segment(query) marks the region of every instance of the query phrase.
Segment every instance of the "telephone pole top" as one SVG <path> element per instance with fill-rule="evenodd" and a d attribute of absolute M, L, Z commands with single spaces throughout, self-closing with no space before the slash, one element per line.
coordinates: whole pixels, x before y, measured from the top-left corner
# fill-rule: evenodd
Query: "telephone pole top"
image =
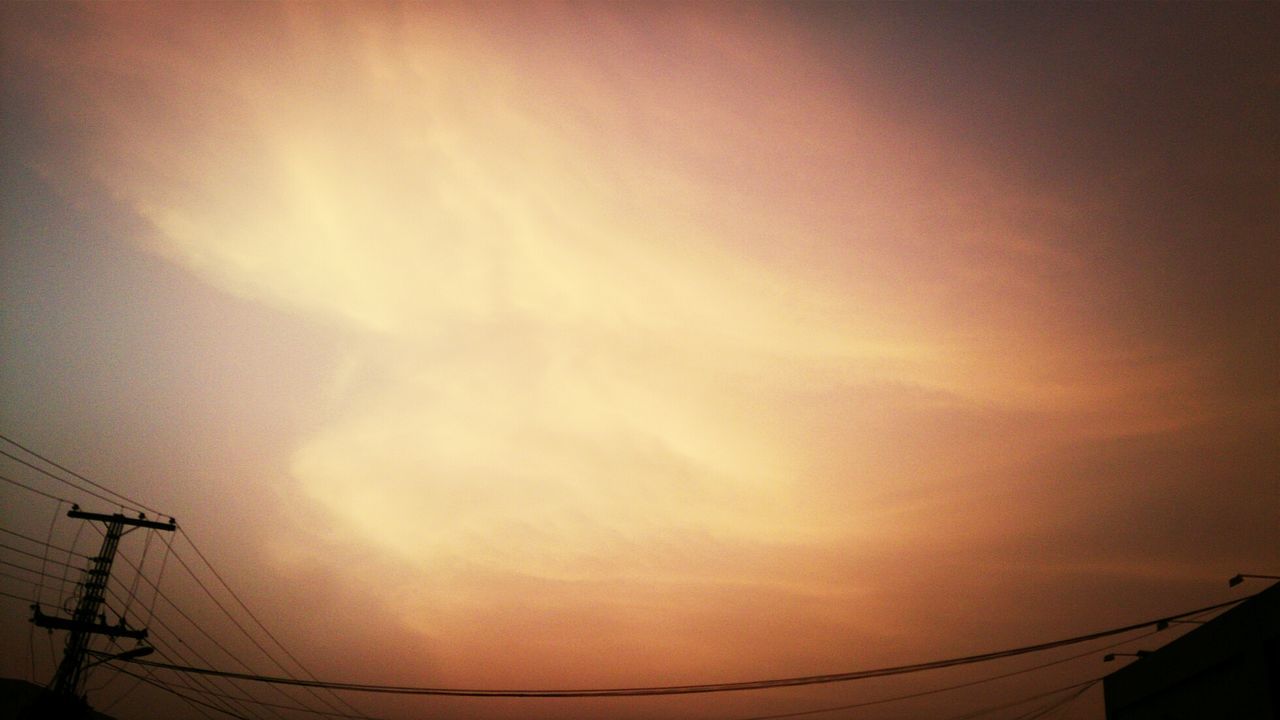
<path fill-rule="evenodd" d="M 75 519 L 105 523 L 106 530 L 98 556 L 90 558 L 91 566 L 85 571 L 81 596 L 72 618 L 45 615 L 38 605 L 33 605 L 32 622 L 40 627 L 69 631 L 63 656 L 50 687 L 52 695 L 48 700 L 61 714 L 88 709 L 83 694 L 88 644 L 94 635 L 131 638 L 141 641 L 148 635 L 145 628 L 129 628 L 122 616 L 116 625 L 108 625 L 100 612 L 118 545 L 123 535 L 136 528 L 173 532 L 177 526 L 171 517 L 168 522 L 149 521 L 142 512 L 135 518 L 120 513 L 106 514 L 83 512 L 74 504 L 66 516 Z"/>

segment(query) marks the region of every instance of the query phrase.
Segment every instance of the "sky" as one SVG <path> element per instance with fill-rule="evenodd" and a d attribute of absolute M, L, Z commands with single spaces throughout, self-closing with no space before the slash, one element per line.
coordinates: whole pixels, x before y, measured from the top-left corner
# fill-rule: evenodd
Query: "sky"
<path fill-rule="evenodd" d="M 3 209 L 0 244 L 0 432 L 175 518 L 259 617 L 318 676 L 367 682 L 476 687 L 595 687 L 715 682 L 826 673 L 988 651 L 1123 625 L 1232 598 L 1224 579 L 1237 572 L 1280 573 L 1280 88 L 1279 11 L 1271 4 L 150 3 L 3 4 Z M 994 673 L 957 675 L 726 696 L 584 701 L 437 699 L 367 702 L 385 716 L 735 718 L 837 705 Z M 821 717 L 935 717 L 1104 674 L 1096 655 L 1017 682 Z M 55 502 L 4 486 L 0 524 L 42 537 L 76 532 Z M 1 602 L 3 637 L 28 646 L 27 607 Z M 4 458 L 3 473 L 57 494 L 67 489 Z M 142 717 L 164 697 L 138 692 L 119 716 Z M 26 678 L 33 658 L 25 652 L 0 663 L 0 675 Z M 1096 688 L 1063 717 L 1101 718 Z"/>

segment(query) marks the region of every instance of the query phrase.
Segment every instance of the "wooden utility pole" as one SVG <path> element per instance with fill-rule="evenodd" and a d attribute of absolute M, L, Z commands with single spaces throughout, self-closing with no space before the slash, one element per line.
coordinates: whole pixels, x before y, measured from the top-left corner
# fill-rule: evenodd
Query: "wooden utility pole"
<path fill-rule="evenodd" d="M 93 557 L 82 582 L 83 590 L 72 618 L 45 615 L 38 605 L 33 605 L 32 621 L 39 627 L 69 631 L 63 657 L 50 686 L 51 696 L 46 701 L 57 706 L 61 712 L 88 710 L 83 693 L 88 645 L 94 635 L 142 640 L 147 636 L 146 628 L 130 629 L 122 616 L 116 625 L 108 625 L 100 613 L 118 544 L 124 534 L 138 527 L 173 532 L 177 524 L 171 517 L 167 523 L 147 520 L 144 514 L 131 518 L 119 513 L 109 515 L 83 512 L 75 504 L 68 513 L 69 518 L 106 523 L 106 531 L 99 554 Z"/>

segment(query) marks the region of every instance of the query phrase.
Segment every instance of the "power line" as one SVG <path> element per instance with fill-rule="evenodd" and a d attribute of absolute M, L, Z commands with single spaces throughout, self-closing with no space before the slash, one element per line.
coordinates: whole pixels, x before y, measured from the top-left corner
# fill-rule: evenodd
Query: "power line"
<path fill-rule="evenodd" d="M 162 642 L 160 634 L 152 632 L 150 636 L 151 645 L 166 659 L 172 659 L 171 654 L 183 662 L 190 662 L 187 656 L 177 649 L 166 651 L 167 642 Z M 193 686 L 192 682 L 198 680 L 200 684 L 215 685 L 210 678 L 182 678 L 182 683 L 185 688 L 195 692 L 209 692 Z M 153 618 L 158 626 L 167 632 L 173 634 L 178 643 L 186 645 L 161 618 Z M 106 590 L 108 595 L 118 602 L 124 604 L 124 599 L 112 588 L 108 587 Z M 209 662 L 199 652 L 192 648 L 192 654 L 202 662 Z M 223 701 L 225 705 L 232 710 L 238 712 L 249 712 L 243 708 L 238 709 Z M 237 685 L 228 681 L 231 687 L 239 689 Z M 151 671 L 147 669 L 148 675 L 152 675 Z M 256 715 L 250 720 L 257 720 Z M 115 666 L 109 669 L 116 670 Z M 249 693 L 244 693 L 247 698 Z"/>
<path fill-rule="evenodd" d="M 138 509 L 139 506 L 144 510 L 149 510 L 157 515 L 161 515 L 160 511 L 135 500 L 133 498 L 123 495 L 123 493 L 116 492 L 111 489 L 93 481 L 93 480 L 87 478 L 73 470 L 71 470 L 66 466 L 62 465 L 46 456 L 39 454 L 31 449 L 16 442 L 11 438 L 3 436 L 3 434 L 0 434 L 0 439 L 4 439 L 5 442 L 8 442 L 21 450 L 28 452 L 28 454 L 36 457 L 41 460 L 46 462 L 51 465 L 79 479 L 80 479 L 94 487 L 99 488 L 111 495 L 121 498 L 126 502 L 131 503 L 134 509 Z M 98 493 L 91 491 L 88 489 L 77 486 L 77 484 L 71 482 L 66 478 L 61 477 L 43 468 L 19 457 L 14 455 L 9 452 L 4 450 L 0 450 L 0 455 L 3 455 L 26 466 L 52 479 L 58 480 L 58 482 L 66 484 L 70 487 L 77 489 L 77 491 L 85 492 L 94 497 L 98 498 L 103 501 L 111 503 L 111 505 L 117 505 L 119 503 L 109 497 L 103 496 Z M 278 666 L 283 670 L 288 671 L 283 665 L 280 665 L 278 661 L 275 661 L 274 657 L 271 657 L 270 652 L 266 651 L 266 648 L 261 646 L 261 643 L 257 642 L 253 635 L 243 628 L 243 625 L 239 624 L 225 607 L 218 602 L 218 598 L 214 597 L 207 587 L 200 580 L 192 569 L 185 563 L 179 555 L 178 560 L 183 562 L 183 564 L 191 575 L 202 588 L 219 607 L 219 609 L 226 613 L 229 619 L 233 621 L 241 631 L 254 643 L 259 647 L 259 650 L 271 659 Z M 71 503 L 65 498 L 58 497 L 45 492 L 40 491 L 40 489 L 34 488 L 25 483 L 20 482 L 11 478 L 7 478 L 0 475 L 4 480 L 28 491 L 40 496 L 49 498 L 52 500 Z M 1 528 L 5 532 L 24 539 L 29 542 L 41 544 L 47 548 L 51 547 L 62 552 L 66 552 L 70 555 L 77 555 L 83 557 L 87 557 L 80 553 L 67 550 L 58 546 L 54 546 L 50 543 L 39 541 L 41 540 L 30 536 L 24 536 L 24 534 L 15 532 L 12 530 Z M 36 559 L 45 560 L 41 557 L 34 554 L 11 546 L 6 546 L 6 544 L 0 543 L 0 547 L 4 547 L 15 552 L 23 553 L 23 555 L 34 557 Z M 141 569 L 134 565 L 133 568 L 139 573 L 138 577 L 147 580 L 147 584 L 150 584 L 154 591 L 158 593 L 160 592 L 160 588 L 149 580 L 141 575 Z M 62 565 L 66 568 L 73 569 L 77 569 L 76 566 L 68 564 L 68 562 L 61 562 L 54 560 L 50 560 L 50 562 L 55 562 L 55 564 Z M 192 549 L 201 554 L 201 560 L 205 560 L 206 564 L 210 564 L 195 546 L 195 543 L 192 543 Z M 214 574 L 224 585 L 226 588 L 225 582 L 210 565 L 210 569 Z M 297 702 L 296 698 L 289 697 L 288 694 L 284 694 L 285 698 L 290 701 Z M 237 602 L 241 603 L 241 607 L 245 607 L 243 601 L 236 597 Z M 318 701 L 325 702 L 328 706 L 328 702 L 324 701 L 324 698 L 317 697 Z M 257 617 L 252 619 L 261 626 L 261 621 L 257 620 Z M 315 694 L 315 689 L 308 689 L 308 692 Z M 173 601 L 170 601 L 168 597 L 164 599 L 173 605 Z M 225 653 L 226 651 L 230 657 L 230 653 L 224 648 L 221 648 Z M 67 579 L 63 578 L 63 584 L 67 583 Z M 191 538 L 188 536 L 186 541 L 191 542 Z M 179 612 L 183 612 L 176 606 L 174 606 Z M 133 565 L 133 561 L 129 561 L 129 565 Z M 234 598 L 234 592 L 230 591 L 229 586 L 227 591 L 232 592 Z M 152 597 L 152 605 L 154 605 L 154 597 Z M 205 633 L 206 637 L 210 637 L 212 639 L 209 634 Z M 125 606 L 128 606 L 128 602 L 125 600 Z M 192 621 L 192 625 L 199 626 Z M 287 648 L 284 648 L 285 652 L 288 652 Z M 336 711 L 337 707 L 329 706 L 334 708 Z M 192 619 L 187 618 L 189 622 Z M 279 644 L 279 641 L 274 641 L 278 644 Z M 168 546 L 165 550 L 169 550 Z M 165 556 L 169 556 L 167 552 Z M 296 658 L 293 662 L 297 662 Z M 247 665 L 245 669 L 249 669 Z M 247 606 L 245 611 L 248 611 Z M 252 612 L 249 613 L 252 617 Z M 183 618 L 186 618 L 185 614 Z M 304 705 L 299 707 L 305 707 Z M 355 711 L 355 708 L 351 709 Z"/>
<path fill-rule="evenodd" d="M 43 577 L 47 579 L 57 580 L 57 577 L 43 571 L 33 568 L 26 567 L 19 564 L 4 560 L 0 560 L 0 565 L 4 565 L 24 570 Z"/>
<path fill-rule="evenodd" d="M 7 549 L 38 560 L 45 560 L 40 555 L 27 551 L 0 542 L 0 548 Z M 51 564 L 56 564 L 76 569 L 82 569 L 68 563 L 50 559 L 47 562 Z"/>
<path fill-rule="evenodd" d="M 15 580 L 35 586 L 37 582 L 35 579 L 25 577 L 0 570 L 0 577 L 4 577 Z M 30 570 L 21 566 L 15 566 L 25 570 Z"/>
<path fill-rule="evenodd" d="M 37 575 L 41 575 L 42 571 L 33 568 L 29 568 L 13 562 L 2 560 L 0 560 L 0 564 L 27 571 Z"/>
<path fill-rule="evenodd" d="M 244 703 L 254 701 L 253 695 L 232 680 L 215 678 L 199 678 L 201 688 L 195 688 L 186 683 L 188 688 L 207 696 L 217 694 L 217 690 L 220 686 L 212 681 L 222 679 L 227 687 L 244 697 L 230 699 L 238 706 L 231 708 L 237 712 L 257 716 L 255 712 L 245 706 Z M 160 617 L 154 617 L 157 626 L 167 634 L 179 645 L 186 648 L 193 655 L 202 662 L 209 662 L 197 648 L 187 642 Z M 162 657 L 168 658 L 172 655 L 178 657 L 184 662 L 189 662 L 181 648 L 177 646 L 171 646 L 169 642 L 161 642 L 162 633 L 153 633 L 153 643 L 161 653 Z M 273 688 L 280 694 L 290 700 L 294 700 L 279 688 Z M 270 714 L 283 720 L 282 716 L 274 710 L 267 710 Z M 231 707 L 230 701 L 222 698 L 219 702 Z M 186 617 L 176 605 L 172 606 Z M 226 653 L 226 649 L 215 642 Z M 298 707 L 306 708 L 299 703 Z M 234 658 L 243 665 L 238 658 Z M 191 680 L 198 679 L 192 676 Z M 208 633 L 203 633 L 208 637 Z"/>
<path fill-rule="evenodd" d="M 143 574 L 142 579 L 154 590 L 153 600 L 158 597 L 174 610 L 204 637 L 229 658 L 246 671 L 252 671 L 251 667 L 235 653 L 230 650 L 199 623 L 194 620 L 153 582 Z M 214 603 L 260 651 L 270 657 L 266 650 L 230 613 L 217 599 L 176 550 L 171 553 L 206 594 Z M 279 686 L 271 687 L 285 699 L 297 704 L 299 710 L 307 712 L 315 712 L 287 693 Z M 174 630 L 164 623 L 161 618 L 156 617 L 157 623 L 179 641 L 186 645 Z M 119 557 L 134 570 L 140 573 L 140 568 L 124 553 Z M 209 664 L 209 661 L 193 648 L 193 652 L 201 662 Z M 315 689 L 309 691 L 314 695 Z"/>
<path fill-rule="evenodd" d="M 1035 720 L 1046 716 L 1051 713 L 1064 707 L 1078 698 L 1099 682 L 1102 682 L 1100 678 L 1086 684 L 1075 692 L 1059 700 L 1052 702 L 1041 708 L 1030 711 L 1014 719 L 1015 720 Z"/>
<path fill-rule="evenodd" d="M 161 656 L 166 658 L 175 657 L 184 662 L 189 662 L 186 655 L 180 648 L 175 646 L 171 647 L 169 642 L 163 639 L 162 633 L 156 632 L 151 635 L 152 645 L 160 652 Z M 160 618 L 153 618 L 159 628 L 173 636 L 173 640 L 180 645 L 186 647 L 199 661 L 208 662 L 200 652 L 187 643 Z M 213 678 L 199 678 L 201 687 L 216 688 Z M 227 680 L 227 686 L 238 691 L 247 698 L 251 697 L 248 692 L 240 688 L 236 683 Z M 184 686 L 196 692 L 205 693 L 213 692 L 213 690 L 196 688 L 189 682 L 183 682 Z M 226 699 L 220 702 L 236 712 L 250 712 L 242 707 L 238 709 L 234 707 Z M 198 678 L 192 677 L 187 679 L 195 682 Z M 155 676 L 148 668 L 148 676 Z"/>
<path fill-rule="evenodd" d="M 150 622 L 150 618 L 154 617 L 155 606 L 159 595 L 159 584 L 163 581 L 163 577 L 172 548 L 172 535 L 165 535 L 165 552 L 162 558 L 156 582 L 152 584 L 148 579 L 148 583 L 153 587 L 151 602 L 148 607 L 148 618 L 147 622 Z M 137 571 L 141 574 L 140 567 Z"/>
<path fill-rule="evenodd" d="M 173 694 L 199 710 L 199 705 L 230 716 L 239 720 L 253 720 L 214 705 L 185 695 L 175 690 L 162 682 L 146 676 L 135 674 L 123 668 L 113 668 L 119 671 L 138 679 L 152 686 Z M 209 716 L 202 712 L 207 717 Z"/>
<path fill-rule="evenodd" d="M 1059 659 L 1001 674 L 961 683 L 907 694 L 849 704 L 776 714 L 743 718 L 738 720 L 778 720 L 860 708 L 912 699 L 988 683 L 1028 673 L 1072 661 L 1149 637 L 1158 633 L 1154 630 L 1139 636 L 1123 640 Z"/>
<path fill-rule="evenodd" d="M 23 570 L 34 574 L 45 579 L 57 579 L 46 574 L 42 574 L 37 570 L 5 561 L 0 560 L 0 564 Z M 38 584 L 35 579 L 29 578 L 3 571 L 0 571 L 0 575 L 24 582 L 31 583 L 33 586 Z M 66 588 L 60 587 L 56 589 L 61 592 Z"/>
<path fill-rule="evenodd" d="M 266 635 L 271 641 L 275 643 L 275 646 L 280 648 L 288 658 L 288 659 L 293 661 L 293 664 L 298 666 L 298 669 L 301 669 L 303 674 L 307 675 L 312 680 L 317 680 L 316 676 L 309 671 L 306 665 L 303 665 L 301 660 L 298 660 L 296 656 L 294 656 L 292 652 L 289 652 L 289 648 L 284 647 L 284 643 L 280 642 L 271 631 L 263 624 L 261 620 L 257 619 L 257 615 L 253 615 L 253 611 L 248 608 L 248 606 L 230 586 L 227 582 L 218 572 L 214 567 L 214 564 L 205 557 L 205 553 L 200 551 L 200 548 L 196 547 L 196 542 L 192 540 L 190 535 L 189 537 L 185 529 L 179 528 L 178 531 L 191 547 L 191 550 L 196 551 L 196 555 L 204 562 L 206 567 L 218 580 L 232 597 L 253 621 Z M 292 673 L 284 665 L 277 661 L 259 644 L 259 650 L 262 650 L 275 664 L 281 670 L 291 678 L 296 679 Z M 355 712 L 360 712 L 348 702 L 341 697 L 340 697 L 332 691 L 328 692 L 340 703 L 350 711 Z M 315 691 L 311 691 L 312 697 L 314 697 L 322 702 L 332 710 L 338 710 L 338 708 L 333 706 L 333 703 L 326 701 L 322 698 Z M 182 556 L 178 556 L 178 561 L 182 563 Z M 186 562 L 183 562 L 183 566 L 186 566 Z M 200 587 L 204 587 L 203 583 Z M 253 644 L 257 644 L 256 640 Z M 211 592 L 209 597 L 212 597 Z M 220 602 L 218 607 L 221 607 Z"/>
<path fill-rule="evenodd" d="M 180 553 L 175 552 L 174 556 L 197 584 L 214 603 L 226 616 L 257 649 L 280 669 L 285 672 L 290 672 L 279 661 L 274 658 L 258 639 L 253 636 L 218 599 L 203 581 L 196 574 Z M 290 677 L 293 681 L 297 678 Z M 207 566 L 209 561 L 205 560 Z M 314 688 L 311 692 L 315 694 Z"/>
<path fill-rule="evenodd" d="M 1249 596 L 1157 619 L 1079 636 L 999 651 L 908 665 L 811 676 L 710 684 L 598 689 L 536 690 L 532 689 L 497 690 L 394 686 L 340 682 L 311 681 L 285 677 L 274 677 L 190 667 L 133 659 L 126 661 L 146 666 L 188 673 L 231 678 L 256 682 L 293 685 L 359 692 L 391 694 L 484 697 L 524 697 L 528 698 L 575 697 L 625 697 L 694 694 L 768 689 L 806 685 L 826 684 L 913 673 L 976 663 L 1048 650 L 1126 633 L 1243 602 Z"/>
<path fill-rule="evenodd" d="M 249 698 L 241 701 L 269 708 L 276 708 L 311 714 L 319 716 L 359 720 L 367 720 L 368 716 L 332 711 L 317 710 L 259 700 L 255 698 Z M 222 698 L 237 699 L 232 696 L 212 691 L 203 691 L 207 695 Z"/>
<path fill-rule="evenodd" d="M 232 714 L 238 715 L 244 715 L 254 720 L 260 720 L 261 716 L 246 706 L 244 699 L 229 697 L 211 698 L 211 702 L 224 707 Z M 208 698 L 216 693 L 217 686 L 212 678 L 192 678 L 182 678 L 183 687 L 204 697 Z M 168 647 L 168 643 L 155 642 L 158 638 L 153 638 L 153 643 L 162 658 L 170 658 L 171 654 L 181 658 L 186 658 L 177 648 Z M 231 681 L 226 681 L 228 686 L 240 692 L 246 698 L 251 698 L 250 694 Z M 268 712 L 272 713 L 278 720 L 284 720 L 283 716 L 273 710 Z M 155 678 L 155 672 L 147 668 L 143 668 L 151 678 Z M 112 665 L 111 670 L 119 669 Z M 198 658 L 200 653 L 195 653 Z"/>
<path fill-rule="evenodd" d="M 132 608 L 132 603 L 137 597 L 137 593 L 140 581 L 143 575 L 142 568 L 145 567 L 149 549 L 154 536 L 154 532 L 147 532 L 145 538 L 142 556 L 140 560 L 131 586 L 129 592 L 129 599 L 123 612 L 127 613 Z"/>
<path fill-rule="evenodd" d="M 57 551 L 84 558 L 88 557 L 86 554 L 73 551 L 27 535 L 6 528 L 0 527 L 0 532 L 15 536 Z"/>
<path fill-rule="evenodd" d="M 29 598 L 2 591 L 0 591 L 0 596 L 3 596 L 23 601 L 29 603 L 34 602 Z"/>
<path fill-rule="evenodd" d="M 46 539 L 44 543 L 44 553 L 41 565 L 41 570 L 42 578 L 39 586 L 36 591 L 37 605 L 43 600 L 44 592 L 44 572 L 48 564 L 48 557 L 53 537 L 53 533 L 64 503 L 63 501 L 58 501 L 56 505 L 51 517 Z M 71 556 L 67 551 L 67 559 L 70 560 Z M 21 537 L 26 537 L 26 536 L 15 533 Z"/>
<path fill-rule="evenodd" d="M 155 515 L 165 515 L 159 511 L 143 504 L 92 480 L 62 465 L 39 453 L 0 433 L 0 439 L 20 449 L 30 455 L 92 486 L 117 497 L 129 503 L 133 509 L 139 509 L 151 512 Z M 13 456 L 7 452 L 0 450 L 1 453 L 53 478 L 71 484 L 67 481 Z M 115 505 L 115 501 L 108 501 Z"/>
<path fill-rule="evenodd" d="M 42 605 L 40 592 L 45 586 L 44 580 L 58 580 L 58 577 L 35 569 L 6 560 L 0 560 L 0 565 L 7 565 L 11 568 L 16 568 L 20 570 L 25 570 L 40 577 L 40 583 L 28 578 L 19 578 L 18 575 L 14 575 L 7 573 L 0 573 L 6 575 L 11 578 L 38 585 L 36 589 L 36 605 Z M 59 594 L 67 592 L 67 585 L 70 584 L 74 592 L 74 583 L 70 583 L 60 582 L 55 588 L 50 585 L 50 589 L 59 593 Z"/>
<path fill-rule="evenodd" d="M 31 492 L 56 501 L 71 502 L 63 498 L 59 497 L 40 490 L 31 486 L 3 475 L 0 475 L 0 481 L 4 481 L 27 490 Z"/>
<path fill-rule="evenodd" d="M 50 478 L 67 485 L 72 488 L 104 501 L 110 505 L 123 507 L 119 501 L 85 488 L 79 486 L 64 478 L 41 467 L 8 452 L 0 448 L 0 454 L 24 465 Z"/>
<path fill-rule="evenodd" d="M 79 539 L 83 531 L 84 525 L 83 523 L 77 523 L 75 532 L 71 544 L 71 549 L 68 553 L 75 551 L 75 550 L 78 545 Z M 67 563 L 63 563 L 63 574 L 62 579 L 64 586 L 67 581 L 67 570 L 73 567 Z M 71 560 L 71 555 L 69 554 L 67 560 Z"/>
<path fill-rule="evenodd" d="M 209 696 L 250 703 L 268 708 L 277 708 L 327 717 L 342 718 L 357 720 L 364 720 L 366 716 L 339 712 L 316 710 L 294 705 L 288 705 L 261 700 L 251 697 L 241 698 L 214 691 L 204 690 L 199 692 Z M 113 667 L 112 669 L 123 670 L 123 668 Z"/>
<path fill-rule="evenodd" d="M 168 606 L 173 608 L 176 612 L 215 646 L 225 654 L 246 669 L 250 669 L 248 665 L 241 660 L 237 655 L 228 649 L 192 618 L 179 606 L 148 579 L 144 576 L 144 581 L 151 585 L 160 599 L 163 599 Z M 158 617 L 157 621 L 177 638 L 177 633 L 165 625 Z M 126 563 L 137 569 L 127 556 L 122 556 Z M 204 663 L 208 661 L 201 658 Z"/>
<path fill-rule="evenodd" d="M 251 670 L 250 666 L 242 660 L 190 616 L 154 583 L 144 576 L 143 580 L 149 584 L 155 592 L 155 597 L 161 599 L 218 649 L 246 670 Z M 164 623 L 162 619 L 157 616 L 156 620 L 158 624 L 185 645 L 185 641 L 178 638 L 178 633 Z M 122 559 L 137 571 L 137 566 L 126 556 L 122 555 Z M 202 662 L 209 662 L 197 652 L 195 653 Z M 199 579 L 192 576 L 199 584 Z M 175 552 L 174 556 L 178 557 Z"/>
<path fill-rule="evenodd" d="M 1056 708 L 1068 702 L 1100 682 L 1103 678 L 1093 678 L 1088 680 L 1042 692 L 1013 701 L 968 712 L 948 718 L 947 720 L 969 720 L 1003 710 L 1015 707 L 1073 690 L 1078 692 L 1069 696 L 1064 700 L 1056 700 L 1049 704 L 1048 709 L 1044 707 L 1035 708 L 1030 711 L 1032 717 L 1040 717 L 1034 713 L 1042 713 Z M 1025 713 L 1019 718 L 1028 718 Z"/>
<path fill-rule="evenodd" d="M 123 501 L 132 509 L 140 509 L 149 511 L 156 515 L 164 515 L 160 511 L 101 484 L 0 433 L 0 439 L 47 464 Z M 254 614 L 217 571 L 185 531 L 184 536 L 193 549 L 215 577 L 256 624 L 307 676 L 314 680 L 316 676 L 274 636 Z M 292 677 L 292 672 L 280 662 L 255 639 L 214 596 L 179 555 L 178 558 L 209 596 L 251 641 L 281 670 Z M 0 454 L 26 466 L 48 477 L 114 505 L 117 501 L 77 485 L 69 480 L 0 448 Z M 5 478 L 8 482 L 49 498 L 69 502 L 64 499 L 41 491 L 18 481 Z M 307 690 L 318 700 L 336 711 L 337 707 L 317 693 L 314 688 Z M 332 693 L 334 699 L 353 712 L 360 712 L 344 699 Z"/>

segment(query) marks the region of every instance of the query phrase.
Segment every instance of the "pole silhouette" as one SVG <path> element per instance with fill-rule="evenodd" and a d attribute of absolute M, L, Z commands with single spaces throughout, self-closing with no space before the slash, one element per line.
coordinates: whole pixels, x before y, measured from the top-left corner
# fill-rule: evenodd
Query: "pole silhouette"
<path fill-rule="evenodd" d="M 71 618 L 45 615 L 38 604 L 32 605 L 33 616 L 31 620 L 38 627 L 68 631 L 64 653 L 47 692 L 28 711 L 25 717 L 86 717 L 89 710 L 83 687 L 88 666 L 87 651 L 93 637 L 98 634 L 114 638 L 133 638 L 140 642 L 148 636 L 146 628 L 129 628 L 123 615 L 115 625 L 108 624 L 101 610 L 112 567 L 121 538 L 133 529 L 140 528 L 173 532 L 177 524 L 171 517 L 167 523 L 147 520 L 144 513 L 133 519 L 120 513 L 108 514 L 82 512 L 76 504 L 66 515 L 74 519 L 105 523 L 106 529 L 99 553 L 90 559 L 90 567 L 86 569 L 82 583 L 83 591 Z M 130 651 L 129 655 L 137 655 L 139 651 Z"/>

